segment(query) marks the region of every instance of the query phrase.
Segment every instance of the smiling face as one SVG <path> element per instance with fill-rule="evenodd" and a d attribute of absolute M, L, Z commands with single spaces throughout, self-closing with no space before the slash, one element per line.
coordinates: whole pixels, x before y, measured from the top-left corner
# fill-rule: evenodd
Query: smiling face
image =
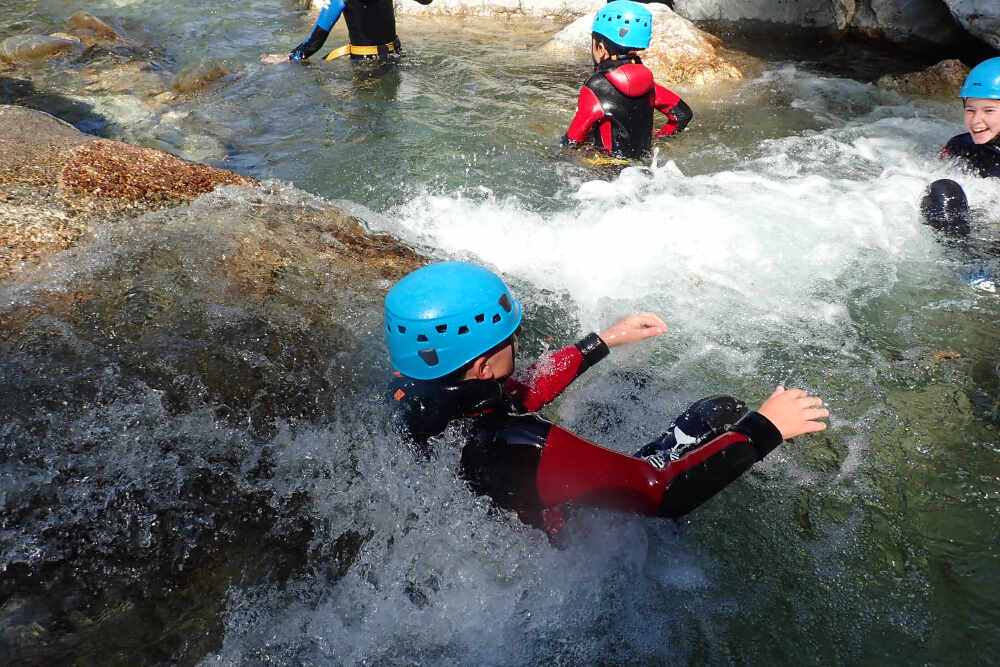
<path fill-rule="evenodd" d="M 964 120 L 975 144 L 985 144 L 997 137 L 1000 132 L 1000 100 L 977 98 L 967 98 L 964 103 Z"/>

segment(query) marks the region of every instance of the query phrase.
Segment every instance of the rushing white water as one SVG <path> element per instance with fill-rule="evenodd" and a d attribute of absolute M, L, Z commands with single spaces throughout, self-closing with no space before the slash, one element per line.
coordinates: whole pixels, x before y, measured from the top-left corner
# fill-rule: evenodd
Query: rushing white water
<path fill-rule="evenodd" d="M 970 287 L 966 278 L 980 269 L 993 271 L 1000 184 L 964 175 L 934 157 L 939 146 L 961 129 L 957 103 L 909 100 L 859 81 L 782 62 L 720 93 L 679 90 L 696 111 L 689 132 L 659 144 L 656 164 L 603 172 L 556 148 L 587 65 L 539 63 L 528 47 L 545 32 L 534 24 L 498 33 L 493 23 L 404 23 L 409 60 L 381 78 L 358 77 L 349 63 L 261 66 L 258 53 L 291 47 L 309 23 L 280 2 L 227 2 L 210 11 L 183 1 L 168 11 L 116 0 L 128 27 L 183 66 L 209 52 L 236 72 L 220 86 L 167 110 L 82 89 L 76 72 L 32 73 L 73 102 L 92 105 L 75 118 L 121 138 L 228 165 L 270 181 L 260 191 L 226 188 L 183 210 L 157 212 L 108 229 L 2 292 L 4 315 L 22 306 L 44 312 L 3 343 L 0 582 L 14 593 L 0 608 L 0 658 L 103 661 L 107 634 L 120 662 L 232 664 L 847 663 L 985 662 L 997 640 L 995 538 L 1000 461 L 997 443 L 997 297 Z M 299 237 L 334 201 L 436 257 L 478 260 L 501 271 L 526 304 L 525 362 L 636 309 L 658 311 L 672 327 L 668 335 L 620 349 L 582 378 L 546 414 L 602 444 L 629 452 L 658 434 L 689 401 L 723 391 L 758 403 L 779 381 L 806 387 L 828 400 L 831 430 L 788 443 L 705 506 L 678 523 L 586 510 L 573 517 L 561 548 L 470 492 L 457 477 L 458 441 L 445 436 L 430 461 L 419 460 L 383 426 L 388 408 L 380 397 L 387 371 L 377 303 L 335 293 L 329 268 L 304 249 Z M 947 244 L 919 221 L 918 201 L 928 181 L 955 177 L 983 212 L 966 247 Z M 243 286 L 225 267 L 244 243 L 290 259 L 268 284 Z M 48 2 L 44 11 L 63 16 L 80 4 Z M 46 21 L 35 5 L 3 11 Z M 351 335 L 362 343 L 347 353 L 338 344 Z M 966 632 L 981 638 L 986 650 L 971 649 Z M 939 362 L 939 350 L 963 355 Z"/>
<path fill-rule="evenodd" d="M 594 513 L 577 518 L 566 550 L 555 551 L 510 517 L 491 518 L 483 501 L 469 496 L 453 478 L 458 452 L 444 448 L 431 467 L 415 462 L 388 441 L 377 442 L 360 474 L 368 480 L 360 494 L 330 488 L 313 507 L 320 516 L 344 518 L 327 539 L 352 526 L 370 526 L 373 536 L 342 580 L 319 587 L 312 578 L 290 589 L 233 590 L 225 648 L 210 662 L 297 661 L 526 664 L 556 659 L 574 663 L 610 661 L 721 662 L 791 655 L 719 620 L 764 614 L 755 598 L 771 599 L 775 579 L 758 568 L 777 564 L 842 597 L 821 613 L 812 594 L 795 587 L 792 617 L 803 626 L 795 635 L 805 654 L 850 659 L 873 653 L 848 638 L 856 614 L 884 615 L 896 634 L 916 644 L 933 622 L 926 608 L 901 600 L 879 602 L 851 583 L 850 554 L 872 540 L 858 508 L 796 545 L 778 537 L 793 514 L 779 498 L 831 484 L 849 497 L 869 495 L 873 448 L 885 446 L 876 413 L 846 407 L 880 383 L 890 359 L 872 360 L 870 342 L 858 338 L 865 303 L 915 291 L 944 292 L 958 310 L 996 306 L 973 291 L 918 215 L 917 203 L 929 179 L 947 176 L 959 179 L 979 206 L 995 206 L 1000 186 L 956 174 L 926 150 L 954 128 L 895 97 L 849 80 L 816 77 L 786 66 L 749 85 L 791 91 L 792 105 L 822 119 L 829 127 L 766 140 L 726 170 L 687 176 L 673 161 L 625 171 L 609 180 L 579 178 L 561 192 L 551 210 L 540 211 L 516 197 L 485 188 L 454 192 L 426 191 L 383 215 L 370 214 L 370 223 L 439 254 L 487 262 L 530 290 L 525 299 L 546 301 L 542 288 L 569 298 L 577 324 L 556 325 L 566 340 L 639 308 L 661 312 L 673 327 L 670 336 L 617 352 L 571 391 L 553 414 L 594 438 L 627 451 L 658 433 L 669 417 L 698 395 L 740 388 L 759 398 L 778 380 L 806 385 L 828 399 L 846 454 L 830 479 L 797 450 L 775 453 L 739 491 L 730 491 L 694 516 L 682 532 L 669 523 Z M 843 623 L 839 648 L 809 634 L 831 623 Z M 318 458 L 339 461 L 341 437 L 324 433 L 319 442 L 333 446 Z M 714 531 L 727 532 L 747 520 L 733 551 Z M 754 531 L 765 534 L 759 553 L 744 559 Z M 926 576 L 911 571 L 908 586 L 927 587 Z M 913 325 L 905 319 L 876 325 L 905 331 Z M 312 458 L 289 448 L 291 466 Z M 866 112 L 837 119 L 855 103 Z M 730 568 L 718 562 L 735 558 L 745 567 Z M 594 413 L 611 405 L 611 419 Z"/>

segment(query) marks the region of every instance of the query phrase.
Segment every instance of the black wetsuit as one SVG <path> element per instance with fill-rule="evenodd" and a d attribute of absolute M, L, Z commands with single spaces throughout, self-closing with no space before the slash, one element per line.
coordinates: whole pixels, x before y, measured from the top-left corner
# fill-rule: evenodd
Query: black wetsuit
<path fill-rule="evenodd" d="M 652 74 L 634 54 L 604 61 L 597 65 L 595 72 L 586 82 L 580 91 L 577 110 L 564 138 L 564 143 L 575 144 L 591 143 L 598 148 L 616 156 L 631 158 L 643 156 L 649 152 L 653 135 L 653 109 L 668 115 L 668 120 L 654 136 L 670 135 L 682 131 L 694 116 L 690 107 L 673 92 L 655 83 Z"/>
<path fill-rule="evenodd" d="M 969 205 L 963 188 L 952 179 L 939 179 L 929 185 L 920 205 L 925 222 L 934 228 L 956 237 L 966 236 L 971 230 L 969 219 Z M 945 159 L 954 159 L 967 171 L 978 176 L 1000 178 L 1000 136 L 984 144 L 976 144 L 968 132 L 952 137 L 940 151 L 940 158 Z"/>
<path fill-rule="evenodd" d="M 290 53 L 290 59 L 299 60 L 307 58 L 321 48 L 328 36 L 329 32 L 342 13 L 345 18 L 349 35 L 350 45 L 356 47 L 376 47 L 377 51 L 366 56 L 384 58 L 391 52 L 398 53 L 400 46 L 396 30 L 393 0 L 327 0 L 323 6 L 310 37 Z M 422 4 L 429 4 L 432 0 L 416 0 Z M 351 58 L 366 57 L 363 55 L 352 53 Z"/>
<path fill-rule="evenodd" d="M 984 144 L 976 144 L 970 134 L 966 132 L 951 138 L 942 149 L 941 158 L 953 158 L 959 161 L 964 169 L 981 177 L 995 177 L 1000 178 L 1000 136 Z"/>
<path fill-rule="evenodd" d="M 714 495 L 782 442 L 781 435 L 772 423 L 757 412 L 747 413 L 744 404 L 730 397 L 715 397 L 697 402 L 678 418 L 666 433 L 630 456 L 595 445 L 533 412 L 556 397 L 575 378 L 609 353 L 606 344 L 594 333 L 584 339 L 541 360 L 529 369 L 526 380 L 489 381 L 415 380 L 398 376 L 389 387 L 401 428 L 421 447 L 430 447 L 429 441 L 456 420 L 461 426 L 465 441 L 461 457 L 462 474 L 475 492 L 488 495 L 501 507 L 515 510 L 524 521 L 554 534 L 561 526 L 566 505 L 588 505 L 668 518 L 683 515 Z"/>

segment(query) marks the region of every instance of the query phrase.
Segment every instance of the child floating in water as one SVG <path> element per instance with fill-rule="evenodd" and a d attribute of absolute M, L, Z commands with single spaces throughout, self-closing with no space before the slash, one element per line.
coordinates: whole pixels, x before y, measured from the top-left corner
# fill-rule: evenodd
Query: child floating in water
<path fill-rule="evenodd" d="M 580 91 L 577 111 L 563 140 L 564 144 L 577 145 L 589 142 L 599 149 L 617 157 L 634 158 L 649 154 L 653 133 L 653 109 L 668 115 L 668 122 L 657 131 L 656 136 L 672 135 L 683 130 L 694 115 L 689 106 L 675 94 L 654 82 L 652 72 L 642 64 L 637 52 L 649 47 L 653 14 L 643 5 L 627 0 L 616 0 L 609 3 L 596 14 L 592 30 L 592 56 L 596 70 Z"/>
<path fill-rule="evenodd" d="M 743 402 L 727 396 L 710 397 L 694 403 L 660 436 L 630 456 L 598 446 L 541 417 L 535 411 L 558 396 L 576 377 L 609 354 L 610 348 L 667 333 L 667 325 L 655 314 L 641 313 L 626 317 L 599 335 L 595 333 L 538 361 L 522 380 L 513 378 L 522 314 L 521 305 L 498 276 L 477 265 L 447 261 L 423 267 L 401 279 L 386 296 L 385 324 L 391 361 L 399 373 L 389 389 L 401 428 L 421 449 L 453 422 L 461 425 L 464 441 L 461 457 L 462 474 L 475 492 L 489 495 L 497 505 L 516 511 L 521 519 L 554 535 L 561 527 L 566 505 L 585 505 L 653 516 L 679 517 L 703 503 L 787 439 L 826 428 L 821 400 L 799 389 L 777 388 L 757 411 L 748 412 Z"/>
<path fill-rule="evenodd" d="M 963 101 L 964 111 L 964 121 L 968 131 L 950 139 L 941 151 L 941 157 L 955 159 L 970 173 L 983 177 L 1000 177 L 1000 57 L 986 60 L 971 70 L 958 94 Z M 949 179 L 941 179 L 931 184 L 921 204 L 921 210 L 927 223 L 938 229 L 954 235 L 962 236 L 969 233 L 968 211 L 969 207 L 965 193 L 959 184 Z"/>

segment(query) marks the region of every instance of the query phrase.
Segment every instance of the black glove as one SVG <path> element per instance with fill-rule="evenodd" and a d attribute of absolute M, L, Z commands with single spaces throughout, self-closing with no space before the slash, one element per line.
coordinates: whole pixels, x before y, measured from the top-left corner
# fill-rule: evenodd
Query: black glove
<path fill-rule="evenodd" d="M 433 1 L 431 0 L 415 0 L 418 2 L 423 5 L 428 5 Z"/>
<path fill-rule="evenodd" d="M 308 58 L 321 48 L 329 35 L 329 31 L 323 29 L 317 25 L 313 30 L 309 37 L 289 53 L 289 59 L 293 61 L 300 61 Z"/>

